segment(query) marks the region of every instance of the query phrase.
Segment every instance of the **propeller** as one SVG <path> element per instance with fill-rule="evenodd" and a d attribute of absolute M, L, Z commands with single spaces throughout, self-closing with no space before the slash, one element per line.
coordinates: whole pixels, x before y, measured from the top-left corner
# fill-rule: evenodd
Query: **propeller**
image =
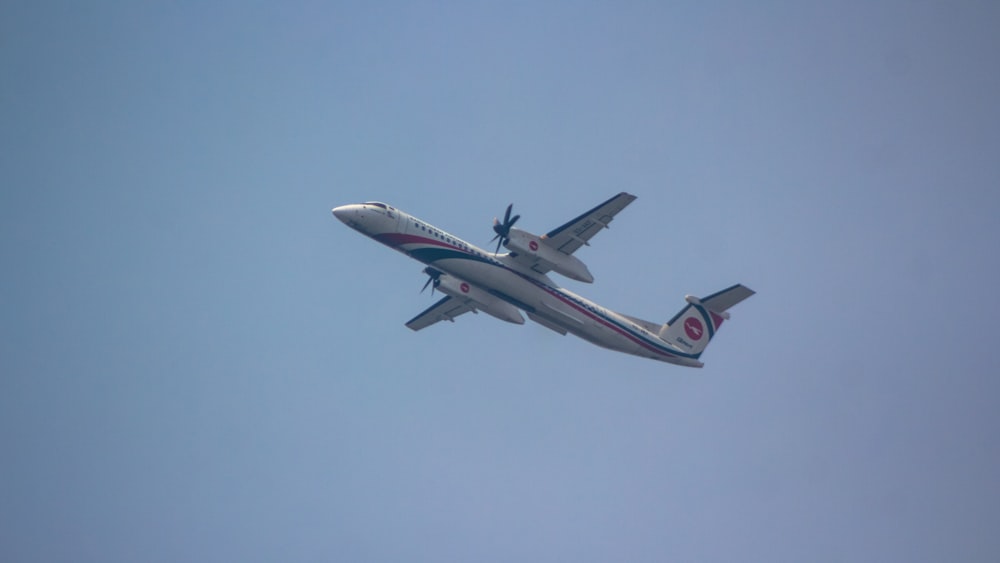
<path fill-rule="evenodd" d="M 500 245 L 509 243 L 509 236 L 510 230 L 520 217 L 520 215 L 511 216 L 512 206 L 512 202 L 506 209 L 502 224 L 497 218 L 494 218 L 493 229 L 496 234 L 490 242 L 497 240 L 497 246 L 495 254 L 499 252 Z"/>
<path fill-rule="evenodd" d="M 433 282 L 431 289 L 431 294 L 433 297 L 434 289 L 439 286 L 440 282 L 440 277 L 442 272 L 436 269 L 428 267 L 423 270 L 429 277 L 421 290 L 422 294 Z"/>

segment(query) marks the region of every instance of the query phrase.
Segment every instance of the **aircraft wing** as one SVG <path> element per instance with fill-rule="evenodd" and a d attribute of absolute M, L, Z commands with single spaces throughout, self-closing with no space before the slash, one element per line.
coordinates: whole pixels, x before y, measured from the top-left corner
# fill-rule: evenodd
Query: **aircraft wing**
<path fill-rule="evenodd" d="M 454 321 L 455 318 L 474 309 L 449 296 L 446 296 L 430 307 L 406 323 L 407 327 L 415 331 L 425 328 L 443 320 Z"/>
<path fill-rule="evenodd" d="M 589 244 L 589 240 L 608 225 L 619 212 L 636 199 L 636 196 L 622 192 L 615 196 L 559 227 L 542 236 L 544 243 L 567 255 L 574 253 L 581 246 Z"/>
<path fill-rule="evenodd" d="M 541 243 L 557 251 L 567 255 L 571 255 L 582 246 L 589 245 L 589 240 L 608 226 L 615 216 L 623 209 L 636 199 L 635 195 L 622 192 L 557 228 L 538 238 Z M 514 255 L 514 259 L 529 268 L 542 274 L 549 272 L 553 268 L 550 264 L 534 256 L 526 255 Z"/>

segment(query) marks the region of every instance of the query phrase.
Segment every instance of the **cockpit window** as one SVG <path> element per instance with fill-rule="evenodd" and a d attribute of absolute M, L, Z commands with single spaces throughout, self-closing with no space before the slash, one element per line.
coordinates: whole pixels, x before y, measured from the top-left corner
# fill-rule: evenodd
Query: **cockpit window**
<path fill-rule="evenodd" d="M 387 208 L 386 204 L 379 202 L 365 202 L 365 205 L 369 205 L 373 206 L 386 210 Z"/>

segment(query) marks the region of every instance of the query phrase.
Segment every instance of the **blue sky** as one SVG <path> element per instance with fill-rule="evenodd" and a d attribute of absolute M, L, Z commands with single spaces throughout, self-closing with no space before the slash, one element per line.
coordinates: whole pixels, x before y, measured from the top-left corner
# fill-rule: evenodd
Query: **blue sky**
<path fill-rule="evenodd" d="M 995 561 L 1000 555 L 1000 458 L 996 332 L 1000 177 L 1000 10 L 994 2 L 932 2 L 764 3 L 249 3 L 7 2 L 0 11 L 0 256 L 5 267 L 0 282 L 0 559 L 7 561 L 440 561 L 444 560 L 703 561 Z M 430 303 L 420 265 L 359 236 L 329 215 L 335 205 L 377 198 L 474 242 L 488 244 L 491 220 L 513 201 L 523 228 L 543 233 L 623 189 L 639 197 L 593 245 L 578 252 L 597 279 L 592 286 L 566 280 L 567 287 L 613 309 L 656 321 L 672 317 L 688 293 L 704 295 L 740 281 L 759 293 L 737 307 L 696 371 L 617 354 L 529 323 L 521 328 L 479 314 L 413 334 L 402 324 Z"/>

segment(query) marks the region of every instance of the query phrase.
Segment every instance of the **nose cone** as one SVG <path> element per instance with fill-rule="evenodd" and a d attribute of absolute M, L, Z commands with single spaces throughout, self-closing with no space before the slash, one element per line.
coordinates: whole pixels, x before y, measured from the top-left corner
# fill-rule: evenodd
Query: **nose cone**
<path fill-rule="evenodd" d="M 343 222 L 347 222 L 350 211 L 353 206 L 351 205 L 344 205 L 332 209 L 332 212 L 335 217 Z"/>

